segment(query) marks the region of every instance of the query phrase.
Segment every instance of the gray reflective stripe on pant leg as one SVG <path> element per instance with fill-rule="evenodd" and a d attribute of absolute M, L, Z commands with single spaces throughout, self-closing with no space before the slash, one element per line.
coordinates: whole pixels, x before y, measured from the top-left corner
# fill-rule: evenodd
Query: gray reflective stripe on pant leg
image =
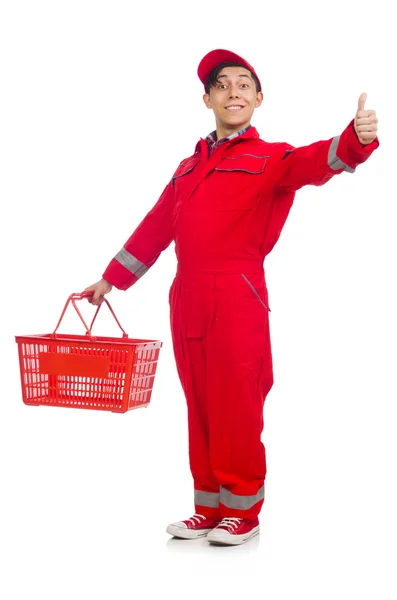
<path fill-rule="evenodd" d="M 229 508 L 233 509 L 244 510 L 248 510 L 258 502 L 264 499 L 264 486 L 262 486 L 256 495 L 250 496 L 244 496 L 236 495 L 232 493 L 228 490 L 221 486 L 220 495 L 220 503 Z"/>
<path fill-rule="evenodd" d="M 145 274 L 150 268 L 137 259 L 132 255 L 123 247 L 114 258 L 128 270 L 139 278 Z"/>
<path fill-rule="evenodd" d="M 345 163 L 340 160 L 337 155 L 337 149 L 339 144 L 340 136 L 333 137 L 333 139 L 329 149 L 328 158 L 328 165 L 332 170 L 336 170 L 343 169 L 348 172 L 353 173 L 355 172 L 355 169 L 350 167 Z"/>
<path fill-rule="evenodd" d="M 194 490 L 194 498 L 195 504 L 201 506 L 214 508 L 218 508 L 219 504 L 219 500 L 220 494 L 216 493 L 207 492 L 199 490 Z"/>

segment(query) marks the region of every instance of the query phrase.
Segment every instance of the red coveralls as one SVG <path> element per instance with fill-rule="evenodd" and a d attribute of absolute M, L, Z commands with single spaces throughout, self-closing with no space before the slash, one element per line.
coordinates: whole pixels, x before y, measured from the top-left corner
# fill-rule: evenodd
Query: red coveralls
<path fill-rule="evenodd" d="M 218 146 L 209 158 L 206 140 L 200 139 L 192 156 L 182 161 L 154 207 L 146 216 L 104 272 L 103 277 L 118 288 L 126 290 L 144 275 L 174 239 L 178 264 L 177 272 L 169 293 L 172 339 L 178 373 L 187 400 L 190 465 L 194 483 L 195 512 L 213 518 L 232 517 L 253 518 L 258 515 L 264 500 L 264 483 L 266 472 L 265 448 L 261 441 L 264 401 L 273 384 L 272 358 L 269 330 L 269 305 L 263 265 L 264 259 L 278 239 L 293 202 L 296 190 L 307 184 L 321 185 L 342 171 L 354 172 L 356 165 L 365 161 L 379 144 L 377 139 L 363 146 L 356 136 L 352 121 L 340 136 L 296 149 L 285 143 L 268 143 L 260 139 L 254 127 L 239 136 Z"/>

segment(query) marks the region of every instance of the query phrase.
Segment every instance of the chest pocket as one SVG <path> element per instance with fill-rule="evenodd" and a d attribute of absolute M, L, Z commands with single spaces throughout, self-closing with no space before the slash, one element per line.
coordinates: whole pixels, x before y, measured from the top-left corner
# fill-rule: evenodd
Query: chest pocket
<path fill-rule="evenodd" d="M 267 160 L 271 157 L 267 156 L 250 154 L 246 153 L 233 157 L 224 157 L 215 168 L 217 175 L 217 192 L 214 198 L 214 205 L 217 210 L 227 211 L 236 210 L 250 210 L 258 201 L 258 190 L 262 180 L 260 176 L 265 171 Z"/>
<path fill-rule="evenodd" d="M 175 187 L 175 181 L 191 172 L 197 165 L 201 159 L 192 157 L 181 162 L 174 174 L 172 178 L 172 186 Z"/>

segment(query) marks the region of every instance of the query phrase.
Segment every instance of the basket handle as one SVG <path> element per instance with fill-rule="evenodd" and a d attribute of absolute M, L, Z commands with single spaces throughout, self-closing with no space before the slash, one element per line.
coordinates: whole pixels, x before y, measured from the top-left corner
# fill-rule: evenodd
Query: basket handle
<path fill-rule="evenodd" d="M 95 292 L 92 290 L 88 291 L 85 291 L 81 293 L 74 293 L 69 296 L 66 303 L 60 318 L 54 331 L 50 336 L 56 338 L 56 333 L 61 323 L 70 302 L 72 304 L 76 311 L 86 330 L 86 335 L 92 339 L 96 339 L 92 334 L 92 328 L 102 304 L 104 302 L 106 303 L 117 324 L 121 330 L 124 338 L 128 338 L 128 334 L 124 330 L 118 320 L 116 316 L 107 299 L 103 297 L 102 301 L 100 303 L 97 308 L 91 323 L 90 327 L 88 327 L 76 304 L 76 300 L 80 300 L 91 297 Z"/>

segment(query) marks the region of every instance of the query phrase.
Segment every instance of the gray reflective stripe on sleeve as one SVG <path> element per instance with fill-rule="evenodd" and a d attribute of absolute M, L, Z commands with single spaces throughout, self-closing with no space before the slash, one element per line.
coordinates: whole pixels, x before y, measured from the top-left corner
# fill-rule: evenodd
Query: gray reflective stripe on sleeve
<path fill-rule="evenodd" d="M 264 486 L 262 486 L 256 495 L 250 496 L 244 496 L 236 495 L 232 493 L 228 490 L 221 486 L 220 495 L 220 503 L 227 507 L 231 509 L 248 510 L 258 502 L 264 499 Z"/>
<path fill-rule="evenodd" d="M 220 494 L 218 493 L 207 492 L 199 490 L 194 490 L 194 501 L 196 505 L 201 506 L 207 507 L 218 508 Z"/>
<path fill-rule="evenodd" d="M 328 158 L 328 165 L 332 170 L 336 170 L 343 169 L 348 172 L 353 173 L 355 172 L 355 169 L 350 167 L 345 163 L 340 160 L 337 155 L 337 149 L 339 144 L 340 136 L 333 137 L 333 139 L 329 149 Z"/>
<path fill-rule="evenodd" d="M 114 258 L 128 270 L 139 278 L 143 276 L 149 269 L 149 268 L 136 258 L 132 255 L 123 247 Z"/>

